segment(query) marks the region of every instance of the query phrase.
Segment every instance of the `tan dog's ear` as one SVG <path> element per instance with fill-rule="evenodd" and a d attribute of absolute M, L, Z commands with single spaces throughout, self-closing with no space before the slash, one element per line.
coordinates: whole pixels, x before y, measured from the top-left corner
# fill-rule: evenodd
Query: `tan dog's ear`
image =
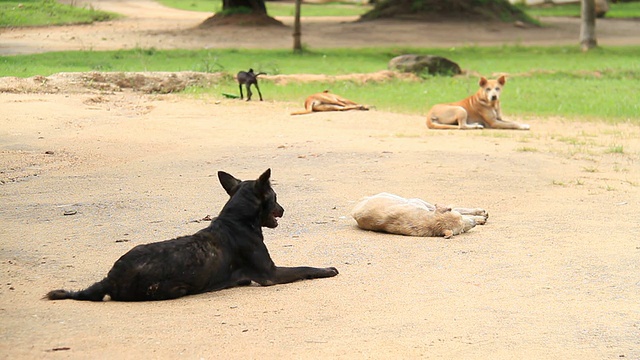
<path fill-rule="evenodd" d="M 503 75 L 498 78 L 498 83 L 503 86 L 505 85 L 506 81 L 506 77 Z"/>
<path fill-rule="evenodd" d="M 480 82 L 479 80 L 479 85 L 480 87 L 484 87 L 487 83 L 488 81 L 485 77 L 481 77 Z"/>

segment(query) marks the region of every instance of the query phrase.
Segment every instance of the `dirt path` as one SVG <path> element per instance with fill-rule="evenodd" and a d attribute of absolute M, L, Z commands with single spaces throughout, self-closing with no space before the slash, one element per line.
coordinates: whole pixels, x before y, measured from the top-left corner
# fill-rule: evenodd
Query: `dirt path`
<path fill-rule="evenodd" d="M 626 124 L 577 123 L 564 119 L 516 119 L 531 124 L 532 131 L 428 131 L 422 117 L 372 111 L 288 116 L 302 104 L 221 100 L 174 95 L 153 95 L 82 87 L 75 82 L 54 92 L 0 93 L 0 357 L 10 359 L 57 358 L 170 358 L 279 359 L 427 358 L 640 359 L 640 222 L 640 127 Z M 218 212 L 226 197 L 214 174 L 222 169 L 246 180 L 271 167 L 279 200 L 286 210 L 278 228 L 266 231 L 266 244 L 279 265 L 337 266 L 341 273 L 334 278 L 264 288 L 252 286 L 157 303 L 94 303 L 39 300 L 51 288 L 82 288 L 102 278 L 118 257 L 135 245 L 191 233 L 207 225 L 199 219 Z M 403 237 L 359 231 L 348 213 L 359 197 L 383 191 L 447 204 L 484 207 L 490 212 L 489 223 L 452 239 Z M 25 35 L 23 49 L 44 48 L 42 44 Z M 71 31 L 56 27 L 50 34 Z"/>

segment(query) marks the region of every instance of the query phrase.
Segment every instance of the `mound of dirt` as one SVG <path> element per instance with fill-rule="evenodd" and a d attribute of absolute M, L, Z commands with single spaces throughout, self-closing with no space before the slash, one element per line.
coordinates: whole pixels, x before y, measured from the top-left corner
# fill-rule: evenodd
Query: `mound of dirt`
<path fill-rule="evenodd" d="M 360 83 L 372 82 L 381 82 L 395 79 L 416 80 L 420 79 L 416 75 L 408 73 L 403 73 L 386 70 L 370 73 L 360 73 L 339 75 L 333 76 L 321 74 L 311 74 L 267 75 L 261 75 L 261 79 L 272 81 L 277 84 L 284 85 L 291 82 L 325 82 L 348 81 L 352 81 Z"/>
<path fill-rule="evenodd" d="M 202 22 L 198 27 L 200 29 L 205 29 L 213 27 L 224 26 L 263 27 L 287 27 L 281 22 L 265 14 L 215 14 Z"/>
<path fill-rule="evenodd" d="M 143 93 L 156 93 L 163 94 L 179 92 L 190 86 L 198 86 L 205 87 L 226 80 L 231 80 L 231 75 L 226 72 L 210 73 L 194 72 L 69 72 L 54 74 L 50 76 L 34 76 L 29 78 L 7 77 L 0 77 L 0 93 L 55 93 L 120 92 L 127 89 Z M 292 82 L 322 82 L 353 81 L 358 83 L 375 82 L 381 82 L 393 79 L 418 80 L 418 76 L 411 74 L 385 70 L 373 73 L 347 74 L 334 76 L 318 74 L 261 75 L 261 79 L 282 85 Z"/>
<path fill-rule="evenodd" d="M 128 89 L 145 93 L 160 93 L 164 94 L 182 91 L 189 86 L 206 86 L 218 82 L 228 74 L 224 73 L 176 72 L 90 72 L 86 73 L 74 72 L 58 73 L 46 77 L 40 75 L 28 78 L 6 77 L 0 78 L 0 92 L 13 93 L 82 93 L 88 90 L 116 92 Z"/>
<path fill-rule="evenodd" d="M 375 8 L 362 16 L 360 20 L 371 20 L 381 18 L 412 18 L 433 21 L 470 21 L 468 20 L 505 22 L 515 21 L 532 22 L 530 18 L 522 11 L 506 1 L 491 1 L 473 2 L 461 0 L 440 1 L 438 0 L 423 0 L 419 1 L 409 0 L 389 0 L 379 2 Z"/>

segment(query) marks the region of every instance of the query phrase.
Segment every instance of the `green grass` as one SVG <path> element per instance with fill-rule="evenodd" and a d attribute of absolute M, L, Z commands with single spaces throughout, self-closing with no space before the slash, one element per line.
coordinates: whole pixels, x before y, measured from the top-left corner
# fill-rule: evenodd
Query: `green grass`
<path fill-rule="evenodd" d="M 221 71 L 236 72 L 242 69 L 251 68 L 271 74 L 285 74 L 306 73 L 335 75 L 357 72 L 371 72 L 385 69 L 387 62 L 393 54 L 382 49 L 342 50 L 313 51 L 300 55 L 293 54 L 290 50 L 252 50 L 222 49 L 200 50 L 170 50 L 134 49 L 132 50 L 100 51 L 74 51 L 0 57 L 0 76 L 10 76 L 27 77 L 35 75 L 47 75 L 62 71 L 89 71 L 93 70 L 108 71 L 182 71 L 186 70 L 212 72 Z"/>
<path fill-rule="evenodd" d="M 528 14 L 533 17 L 565 16 L 568 17 L 580 17 L 580 4 L 562 4 L 564 5 L 544 6 L 533 6 L 529 7 L 525 6 L 520 7 Z M 610 7 L 605 16 L 607 18 L 640 18 L 640 2 L 616 3 L 610 3 Z"/>
<path fill-rule="evenodd" d="M 351 3 L 332 2 L 323 4 L 303 3 L 301 9 L 301 16 L 359 16 L 370 10 L 373 7 L 369 5 L 359 5 Z M 185 10 L 207 12 L 213 13 L 221 11 L 222 7 L 222 0 L 159 0 L 157 1 L 166 6 Z M 271 2 L 266 2 L 267 12 L 270 16 L 293 16 L 295 8 L 294 2 Z"/>
<path fill-rule="evenodd" d="M 622 154 L 624 153 L 624 149 L 622 145 L 611 145 L 607 150 L 606 148 L 605 153 L 612 154 Z"/>
<path fill-rule="evenodd" d="M 165 50 L 143 49 L 105 51 L 74 51 L 0 57 L 0 76 L 10 76 L 27 77 L 35 75 L 47 75 L 62 71 L 82 71 L 101 70 L 124 71 L 179 71 L 184 70 L 207 71 L 226 71 L 233 72 L 249 67 L 272 74 L 289 74 L 306 73 L 331 75 L 379 71 L 387 68 L 388 61 L 395 56 L 407 53 L 416 53 L 440 55 L 455 61 L 465 70 L 490 76 L 492 72 L 510 73 L 512 78 L 548 78 L 556 88 L 568 79 L 596 83 L 601 80 L 637 80 L 640 72 L 640 46 L 598 48 L 587 53 L 582 53 L 578 47 L 566 46 L 544 47 L 502 46 L 496 47 L 420 48 L 313 49 L 301 55 L 293 54 L 290 50 L 222 49 L 196 50 Z M 476 84 L 470 84 L 464 91 L 475 91 Z M 545 92 L 561 92 L 552 88 L 544 88 Z M 445 78 L 455 83 L 456 79 Z"/>
<path fill-rule="evenodd" d="M 600 91 L 608 81 L 588 82 L 567 79 L 560 87 L 543 76 L 530 78 L 515 78 L 508 84 L 502 97 L 503 112 L 506 119 L 514 116 L 537 117 L 560 116 L 574 118 L 580 120 L 604 120 L 608 122 L 632 121 L 640 125 L 640 105 L 636 102 L 637 96 L 629 93 L 618 99 L 613 91 L 595 98 L 585 95 Z M 309 94 L 327 89 L 358 102 L 375 105 L 378 110 L 394 111 L 421 114 L 433 104 L 458 100 L 467 96 L 476 85 L 476 79 L 434 77 L 422 82 L 411 82 L 396 80 L 390 82 L 361 84 L 352 82 L 324 83 L 309 83 L 292 85 L 284 87 L 262 82 L 263 93 L 268 93 L 270 98 L 277 100 L 301 100 L 298 94 Z M 611 90 L 627 87 L 640 91 L 636 79 L 623 82 L 614 82 L 606 87 Z M 552 86 L 557 91 L 549 92 L 544 90 Z M 559 91 L 563 92 L 561 96 L 557 96 Z"/>
<path fill-rule="evenodd" d="M 85 24 L 97 21 L 104 21 L 117 18 L 117 14 L 100 11 L 89 8 L 82 8 L 61 4 L 53 0 L 36 0 L 8 1 L 4 0 L 0 2 L 0 28 L 5 27 L 42 26 L 69 24 Z"/>
<path fill-rule="evenodd" d="M 445 56 L 459 63 L 465 70 L 489 76 L 495 71 L 510 73 L 502 99 L 503 111 L 507 119 L 513 116 L 537 117 L 562 116 L 581 120 L 630 121 L 640 124 L 640 61 L 640 46 L 601 48 L 583 54 L 578 47 L 538 47 L 506 46 L 501 47 L 466 47 L 450 49 L 401 49 L 395 48 L 314 50 L 297 56 L 288 50 L 166 50 L 142 49 L 111 51 L 63 52 L 0 57 L 0 76 L 24 77 L 74 71 L 192 71 L 215 72 L 222 71 L 233 74 L 242 69 L 251 68 L 271 74 L 297 74 L 304 73 L 333 75 L 355 73 L 368 73 L 386 69 L 389 59 L 401 53 L 425 53 Z M 278 85 L 268 81 L 261 81 L 262 92 L 271 100 L 287 100 L 302 102 L 304 95 L 327 89 L 362 103 L 374 105 L 376 109 L 421 114 L 432 104 L 460 100 L 477 90 L 477 77 L 426 77 L 419 81 L 394 80 L 382 83 L 360 83 L 349 81 L 330 83 L 293 83 Z M 237 92 L 237 86 L 229 77 L 227 81 L 208 89 L 191 89 L 190 92 L 204 92 L 217 96 Z"/>

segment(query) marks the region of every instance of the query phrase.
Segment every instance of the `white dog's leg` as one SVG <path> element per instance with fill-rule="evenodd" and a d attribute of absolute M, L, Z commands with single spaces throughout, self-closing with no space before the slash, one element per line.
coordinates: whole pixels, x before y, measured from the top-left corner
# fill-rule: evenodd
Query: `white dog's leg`
<path fill-rule="evenodd" d="M 453 210 L 458 212 L 465 217 L 469 217 L 473 218 L 478 225 L 484 225 L 489 217 L 488 213 L 485 209 L 479 208 L 453 208 Z"/>

